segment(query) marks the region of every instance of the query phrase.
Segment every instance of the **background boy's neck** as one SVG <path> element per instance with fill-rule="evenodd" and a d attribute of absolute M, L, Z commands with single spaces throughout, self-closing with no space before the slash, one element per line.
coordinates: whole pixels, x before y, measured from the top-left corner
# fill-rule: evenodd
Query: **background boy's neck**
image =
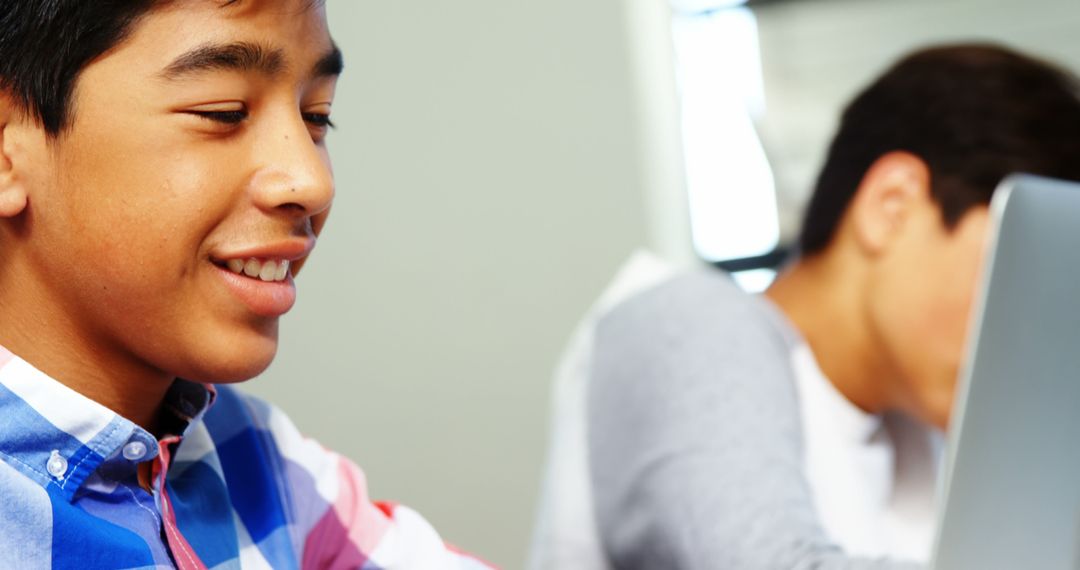
<path fill-rule="evenodd" d="M 801 259 L 780 275 L 765 295 L 778 306 L 808 343 L 822 372 L 844 397 L 861 409 L 869 413 L 880 414 L 892 408 L 889 386 L 894 374 L 861 310 L 863 295 L 861 273 L 843 258 L 842 252 L 826 252 L 807 259 Z"/>

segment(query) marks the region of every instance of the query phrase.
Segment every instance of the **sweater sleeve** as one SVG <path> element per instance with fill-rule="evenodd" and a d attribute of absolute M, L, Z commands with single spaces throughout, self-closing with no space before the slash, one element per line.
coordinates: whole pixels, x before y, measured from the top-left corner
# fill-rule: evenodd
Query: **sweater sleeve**
<path fill-rule="evenodd" d="M 597 325 L 589 389 L 588 422 L 591 481 L 602 542 L 614 566 L 621 570 L 664 568 L 674 570 L 743 569 L 890 570 L 911 567 L 889 562 L 851 559 L 828 540 L 817 518 L 802 467 L 802 433 L 786 339 L 767 306 L 737 290 L 724 275 L 700 273 L 681 277 L 625 302 L 610 313 Z"/>

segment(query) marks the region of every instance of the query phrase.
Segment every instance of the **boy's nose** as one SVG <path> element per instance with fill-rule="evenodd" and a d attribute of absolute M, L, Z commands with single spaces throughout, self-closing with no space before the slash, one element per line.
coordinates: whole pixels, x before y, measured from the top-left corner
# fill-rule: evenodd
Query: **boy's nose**
<path fill-rule="evenodd" d="M 314 217 L 330 208 L 334 193 L 334 185 L 329 163 L 324 151 L 312 141 L 306 125 L 301 120 L 266 137 L 258 144 L 257 157 L 260 163 L 260 168 L 251 182 L 255 202 L 261 208 L 269 212 L 283 212 L 295 216 Z"/>

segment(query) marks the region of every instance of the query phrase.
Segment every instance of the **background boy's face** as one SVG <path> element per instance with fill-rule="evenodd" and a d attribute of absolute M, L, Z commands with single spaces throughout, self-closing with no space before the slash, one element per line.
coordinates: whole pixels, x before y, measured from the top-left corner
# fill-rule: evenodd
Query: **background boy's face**
<path fill-rule="evenodd" d="M 17 151 L 30 195 L 26 227 L 29 263 L 37 276 L 36 293 L 44 304 L 62 307 L 72 341 L 91 344 L 98 353 L 171 374 L 209 382 L 247 379 L 267 367 L 276 350 L 278 317 L 292 306 L 295 294 L 291 275 L 313 246 L 334 194 L 325 137 L 337 70 L 323 8 L 305 0 L 244 0 L 224 7 L 220 1 L 170 2 L 141 19 L 123 42 L 90 64 L 80 76 L 73 99 L 73 124 L 54 142 L 41 138 Z M 234 273 L 227 266 L 254 258 L 263 263 L 250 266 L 271 282 Z M 293 262 L 288 272 L 282 271 L 281 259 Z"/>
<path fill-rule="evenodd" d="M 947 426 L 951 412 L 959 369 L 963 357 L 974 298 L 988 237 L 989 213 L 986 207 L 977 207 L 966 213 L 955 228 L 945 228 L 938 205 L 928 200 L 911 210 L 906 226 L 877 270 L 868 300 L 868 306 L 874 330 L 900 375 L 900 384 L 894 387 L 893 399 L 909 412 L 932 424 L 943 428 Z"/>

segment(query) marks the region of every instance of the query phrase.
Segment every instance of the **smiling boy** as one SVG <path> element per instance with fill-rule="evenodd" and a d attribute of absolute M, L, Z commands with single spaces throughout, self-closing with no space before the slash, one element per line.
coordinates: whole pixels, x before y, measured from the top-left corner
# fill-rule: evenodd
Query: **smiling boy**
<path fill-rule="evenodd" d="M 276 353 L 278 320 L 296 300 L 293 278 L 311 252 L 335 193 L 325 139 L 341 55 L 330 37 L 322 4 L 308 0 L 0 0 L 0 567 L 7 568 L 470 568 L 483 566 L 473 558 L 451 552 L 421 517 L 408 509 L 370 502 L 362 472 L 352 463 L 302 438 L 280 410 L 216 384 L 248 380 L 267 367 Z"/>

